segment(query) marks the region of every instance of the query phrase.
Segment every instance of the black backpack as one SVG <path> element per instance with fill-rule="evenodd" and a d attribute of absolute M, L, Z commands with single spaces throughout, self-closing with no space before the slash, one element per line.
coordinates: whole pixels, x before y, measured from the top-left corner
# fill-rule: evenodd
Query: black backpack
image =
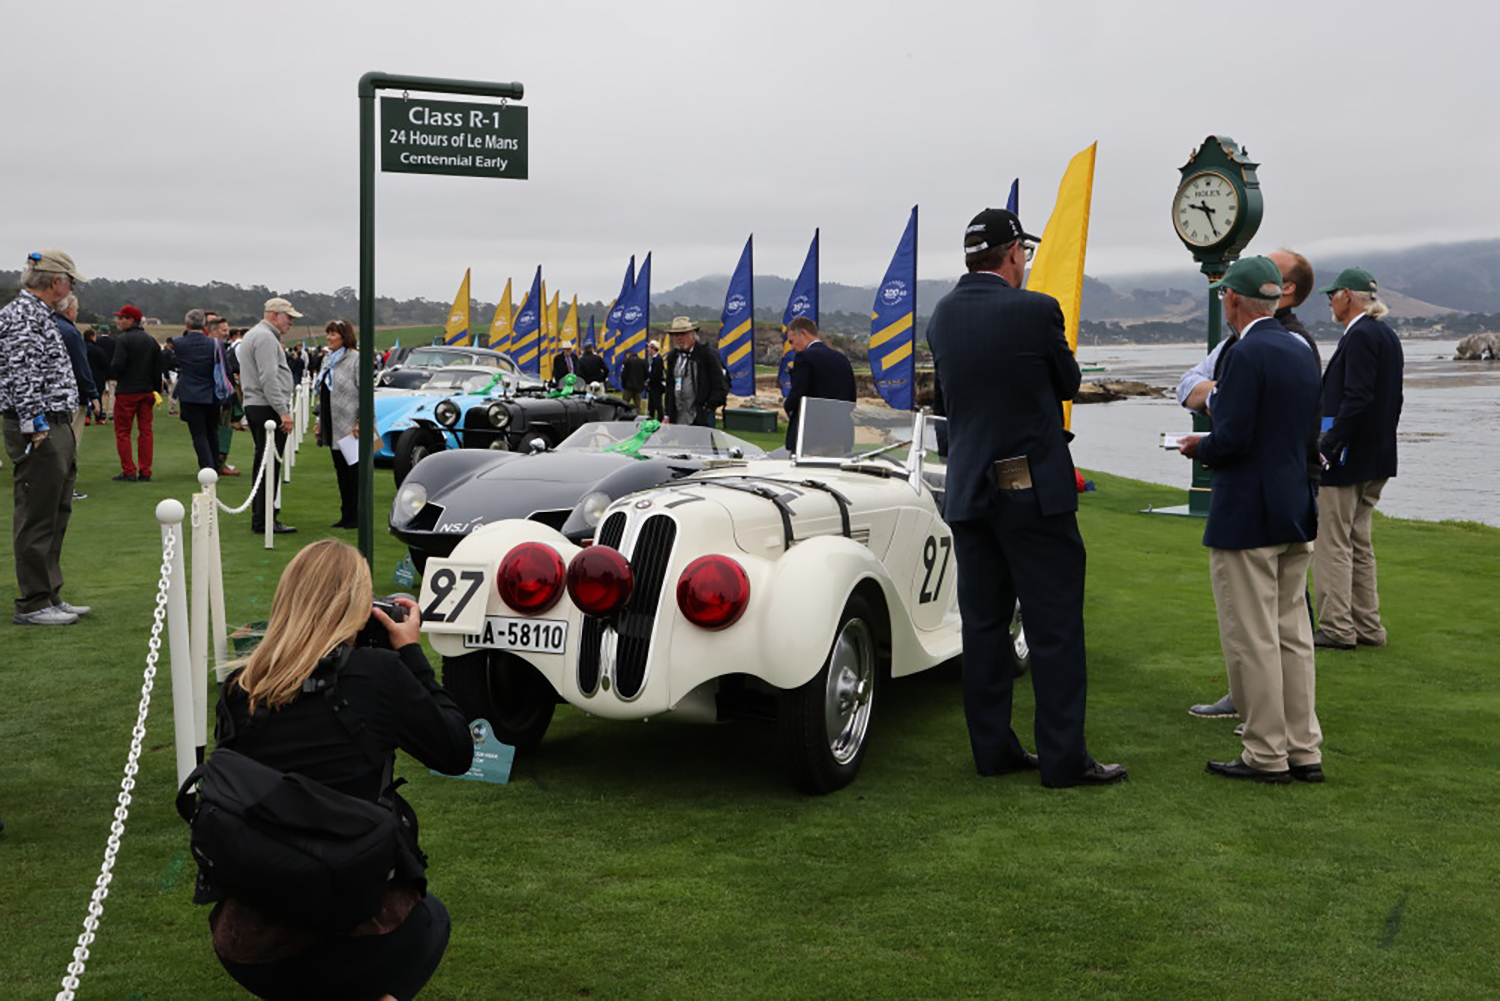
<path fill-rule="evenodd" d="M 392 756 L 383 754 L 337 692 L 337 676 L 350 651 L 345 647 L 322 661 L 303 687 L 304 695 L 322 690 L 323 700 L 368 758 L 383 768 L 382 796 L 375 802 L 346 794 L 295 772 L 282 772 L 233 749 L 234 723 L 222 696 L 217 710 L 217 749 L 184 780 L 177 799 L 178 812 L 191 827 L 190 849 L 200 869 L 195 902 L 205 903 L 233 895 L 294 923 L 331 932 L 346 932 L 376 913 L 393 878 L 424 885 L 425 858 L 416 847 L 415 815 L 395 790 L 402 782 L 391 783 Z"/>

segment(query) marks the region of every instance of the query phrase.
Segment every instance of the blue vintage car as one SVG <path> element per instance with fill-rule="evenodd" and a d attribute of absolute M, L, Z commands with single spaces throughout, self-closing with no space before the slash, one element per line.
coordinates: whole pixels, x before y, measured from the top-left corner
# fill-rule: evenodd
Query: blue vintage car
<path fill-rule="evenodd" d="M 375 395 L 375 427 L 382 443 L 375 453 L 377 461 L 390 462 L 393 457 L 393 447 L 403 431 L 426 422 L 432 424 L 433 408 L 443 400 L 473 397 L 475 403 L 516 393 L 543 390 L 544 384 L 534 377 L 501 369 L 465 365 L 450 367 L 434 372 L 421 388 L 408 390 L 377 388 Z M 450 443 L 452 447 L 458 447 L 455 437 Z"/>
<path fill-rule="evenodd" d="M 438 452 L 453 450 L 530 451 L 551 449 L 583 425 L 594 422 L 630 420 L 636 418 L 636 408 L 616 397 L 583 391 L 570 374 L 559 390 L 547 391 L 540 383 L 520 384 L 507 377 L 470 391 L 434 400 L 429 394 L 429 404 L 409 409 L 389 425 L 395 440 L 383 439 L 390 447 L 395 481 L 400 486 L 417 463 Z"/>

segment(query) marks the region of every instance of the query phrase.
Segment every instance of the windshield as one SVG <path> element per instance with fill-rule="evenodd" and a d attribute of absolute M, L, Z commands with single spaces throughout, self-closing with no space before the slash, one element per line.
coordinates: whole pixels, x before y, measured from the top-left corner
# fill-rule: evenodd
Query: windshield
<path fill-rule="evenodd" d="M 648 456 L 686 455 L 709 458 L 715 457 L 752 459 L 764 457 L 764 451 L 757 446 L 720 430 L 688 425 L 662 425 L 639 447 L 640 454 Z M 554 451 L 580 451 L 597 452 L 634 438 L 642 429 L 641 423 L 624 421 L 586 423 L 558 445 Z"/>
<path fill-rule="evenodd" d="M 937 429 L 943 422 L 942 418 L 874 405 L 861 405 L 850 402 L 811 398 L 802 400 L 799 412 L 796 460 L 798 464 L 828 466 L 843 465 L 849 462 L 878 463 L 911 469 L 915 459 L 911 445 L 914 434 L 922 434 L 923 442 L 920 458 L 925 462 L 937 462 Z"/>
<path fill-rule="evenodd" d="M 411 351 L 403 361 L 403 366 L 418 368 L 441 368 L 453 365 L 476 366 L 493 369 L 498 367 L 512 372 L 516 371 L 516 366 L 509 357 L 495 353 L 446 350 L 431 348 L 418 348 Z"/>

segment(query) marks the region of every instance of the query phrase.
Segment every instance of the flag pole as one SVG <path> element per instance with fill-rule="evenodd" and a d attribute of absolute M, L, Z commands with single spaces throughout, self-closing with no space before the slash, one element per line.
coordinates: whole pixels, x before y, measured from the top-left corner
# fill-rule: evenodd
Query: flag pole
<path fill-rule="evenodd" d="M 916 341 L 918 317 L 917 282 L 918 270 L 918 211 L 919 205 L 914 205 L 912 215 L 912 241 L 913 263 L 911 292 L 912 302 L 911 388 L 911 406 L 913 411 L 917 410 L 916 396 Z"/>

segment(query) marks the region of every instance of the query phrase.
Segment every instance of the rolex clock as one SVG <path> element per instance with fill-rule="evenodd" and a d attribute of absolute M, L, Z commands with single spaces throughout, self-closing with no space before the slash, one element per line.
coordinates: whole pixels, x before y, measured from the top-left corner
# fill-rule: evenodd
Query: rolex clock
<path fill-rule="evenodd" d="M 1178 236 L 1206 273 L 1218 277 L 1249 242 L 1257 230 L 1261 219 L 1262 204 L 1255 163 L 1248 160 L 1244 151 L 1229 137 L 1209 136 L 1180 169 L 1180 181 L 1172 202 L 1172 222 Z"/>
<path fill-rule="evenodd" d="M 1173 221 L 1179 238 L 1191 248 L 1210 248 L 1226 240 L 1238 220 L 1241 203 L 1237 189 L 1229 178 L 1217 171 L 1203 171 L 1191 175 L 1181 183 L 1173 202 Z"/>

